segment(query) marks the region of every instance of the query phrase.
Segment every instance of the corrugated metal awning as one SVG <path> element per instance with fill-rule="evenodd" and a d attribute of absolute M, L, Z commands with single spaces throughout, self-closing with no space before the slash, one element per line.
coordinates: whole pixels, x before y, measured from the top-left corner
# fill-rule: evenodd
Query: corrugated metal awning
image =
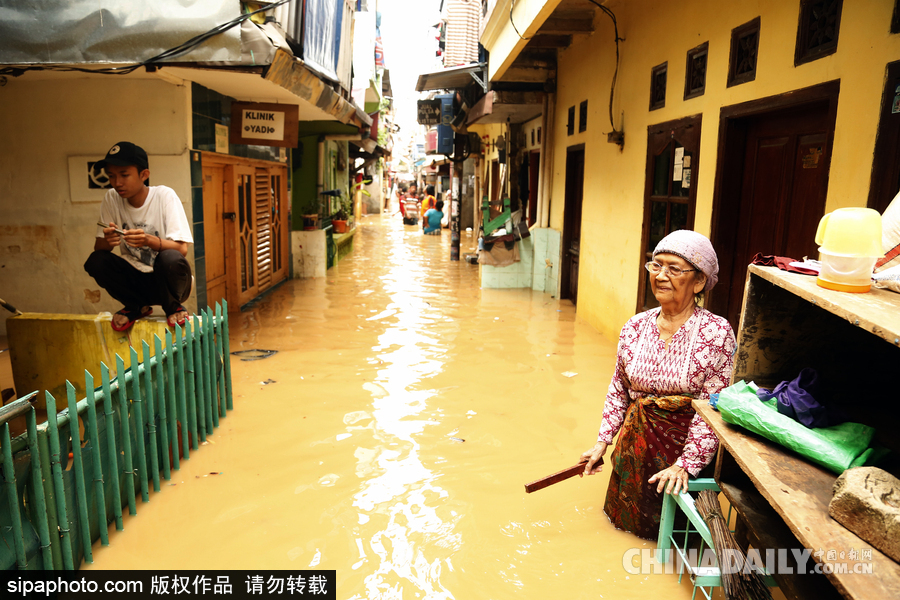
<path fill-rule="evenodd" d="M 424 91 L 465 88 L 473 82 L 477 82 L 484 88 L 486 84 L 484 83 L 486 74 L 487 63 L 478 63 L 460 67 L 455 67 L 431 73 L 421 74 L 418 79 L 416 90 L 420 92 Z"/>

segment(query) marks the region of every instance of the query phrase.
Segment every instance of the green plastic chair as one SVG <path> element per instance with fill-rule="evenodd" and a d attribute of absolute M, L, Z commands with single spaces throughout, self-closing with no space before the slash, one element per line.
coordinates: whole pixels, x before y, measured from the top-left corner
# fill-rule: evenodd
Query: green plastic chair
<path fill-rule="evenodd" d="M 705 548 L 714 549 L 714 543 L 710 531 L 695 505 L 694 498 L 688 493 L 682 492 L 677 495 L 664 494 L 656 555 L 657 563 L 666 564 L 673 556 L 673 551 L 679 557 L 678 570 L 678 582 L 680 583 L 685 572 L 689 573 L 693 586 L 692 600 L 695 600 L 698 588 L 707 600 L 711 600 L 713 588 L 722 586 L 721 573 L 718 566 L 691 566 L 688 559 L 688 539 L 691 532 L 696 532 L 703 538 L 696 556 L 702 556 Z M 697 492 L 707 489 L 719 492 L 720 489 L 713 478 L 701 478 L 689 481 L 688 492 Z M 675 515 L 679 509 L 687 516 L 688 522 L 685 529 L 674 530 Z M 764 582 L 770 587 L 777 587 L 775 580 L 763 570 Z M 731 523 L 732 508 L 730 505 L 726 520 Z M 675 534 L 682 534 L 680 543 L 676 538 Z"/>

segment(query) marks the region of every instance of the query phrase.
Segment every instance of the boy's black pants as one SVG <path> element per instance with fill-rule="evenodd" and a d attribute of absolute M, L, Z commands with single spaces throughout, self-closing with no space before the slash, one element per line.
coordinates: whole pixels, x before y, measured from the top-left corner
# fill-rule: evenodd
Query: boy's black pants
<path fill-rule="evenodd" d="M 166 315 L 171 315 L 190 295 L 192 284 L 191 268 L 185 257 L 177 250 L 169 249 L 159 253 L 154 262 L 154 271 L 150 273 L 141 272 L 120 256 L 110 251 L 97 250 L 92 253 L 84 265 L 85 269 L 110 296 L 123 304 L 125 308 L 138 310 L 142 307 L 158 305 L 162 307 Z"/>

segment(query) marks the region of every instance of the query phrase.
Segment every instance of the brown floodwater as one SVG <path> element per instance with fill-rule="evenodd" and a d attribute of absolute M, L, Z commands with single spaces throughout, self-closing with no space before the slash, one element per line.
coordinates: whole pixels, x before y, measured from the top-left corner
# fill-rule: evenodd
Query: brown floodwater
<path fill-rule="evenodd" d="M 429 237 L 395 217 L 369 216 L 358 226 L 354 251 L 320 279 L 288 281 L 243 312 L 231 315 L 231 349 L 277 350 L 270 358 L 252 361 L 233 359 L 234 407 L 207 444 L 196 450 L 147 505 L 138 501 L 138 516 L 125 518 L 124 532 L 110 528 L 110 547 L 94 546 L 96 569 L 336 569 L 339 599 L 638 598 L 690 598 L 690 584 L 667 574 L 628 574 L 622 558 L 631 548 L 648 549 L 654 545 L 614 529 L 601 511 L 609 474 L 568 480 L 530 495 L 523 484 L 574 464 L 595 439 L 614 362 L 615 344 L 578 319 L 572 304 L 532 290 L 480 290 L 478 265 L 450 261 L 450 233 Z M 472 233 L 463 233 L 463 254 L 476 244 Z"/>

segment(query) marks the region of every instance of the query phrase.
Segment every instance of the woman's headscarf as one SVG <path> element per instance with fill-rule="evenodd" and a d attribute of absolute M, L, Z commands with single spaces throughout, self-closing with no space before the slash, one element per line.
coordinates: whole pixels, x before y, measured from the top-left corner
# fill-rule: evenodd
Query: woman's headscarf
<path fill-rule="evenodd" d="M 710 291 L 718 281 L 718 265 L 717 256 L 710 241 L 706 236 L 691 230 L 677 230 L 664 237 L 657 245 L 653 253 L 653 257 L 661 253 L 673 254 L 682 258 L 705 274 L 707 280 L 703 291 Z"/>

